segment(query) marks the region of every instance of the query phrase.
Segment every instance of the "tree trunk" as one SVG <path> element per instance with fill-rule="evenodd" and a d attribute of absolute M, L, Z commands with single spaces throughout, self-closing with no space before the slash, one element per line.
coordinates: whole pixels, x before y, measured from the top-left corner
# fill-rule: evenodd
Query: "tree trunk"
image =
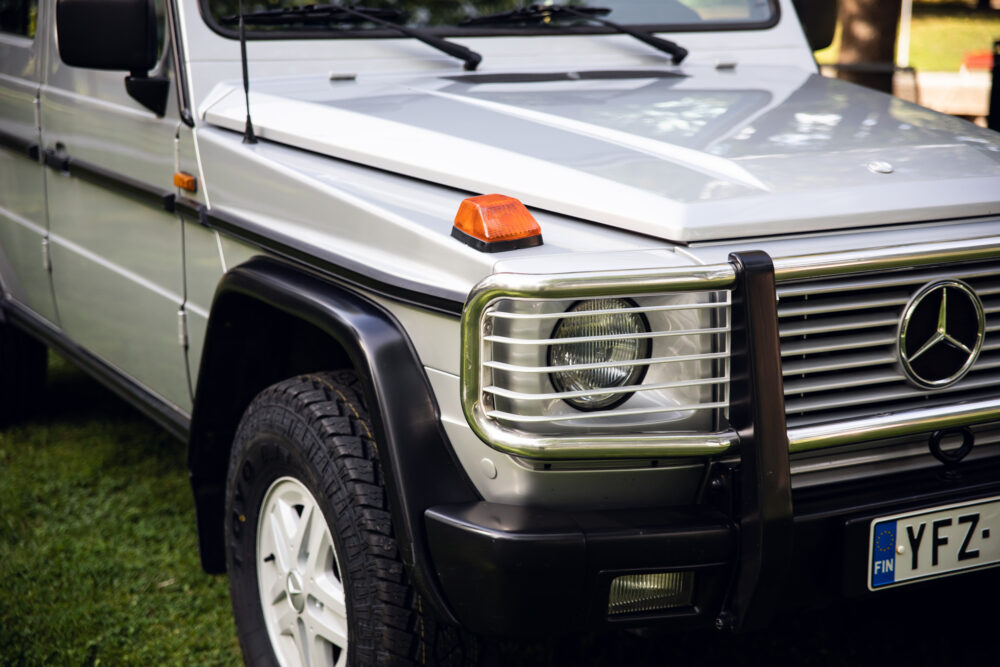
<path fill-rule="evenodd" d="M 852 66 L 841 70 L 838 74 L 839 78 L 882 91 L 891 93 L 896 40 L 902 0 L 841 0 L 839 18 L 842 28 L 842 38 L 840 50 L 840 64 Z"/>

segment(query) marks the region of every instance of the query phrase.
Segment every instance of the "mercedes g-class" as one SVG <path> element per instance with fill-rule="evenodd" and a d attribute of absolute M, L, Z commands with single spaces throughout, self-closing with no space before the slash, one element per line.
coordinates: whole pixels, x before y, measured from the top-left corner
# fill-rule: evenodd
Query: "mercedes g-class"
<path fill-rule="evenodd" d="M 434 662 L 467 636 L 516 637 L 634 626 L 742 630 L 762 626 L 780 605 L 866 595 L 1000 564 L 1000 135 L 898 99 L 819 75 L 811 49 L 829 41 L 837 6 L 830 0 L 616 0 L 533 5 L 509 0 L 372 0 L 370 5 L 306 5 L 288 0 L 3 0 L 0 4 L 0 419 L 13 420 L 36 399 L 49 346 L 60 351 L 188 443 L 201 561 L 208 573 L 228 572 L 241 645 L 247 663 L 293 665 Z"/>

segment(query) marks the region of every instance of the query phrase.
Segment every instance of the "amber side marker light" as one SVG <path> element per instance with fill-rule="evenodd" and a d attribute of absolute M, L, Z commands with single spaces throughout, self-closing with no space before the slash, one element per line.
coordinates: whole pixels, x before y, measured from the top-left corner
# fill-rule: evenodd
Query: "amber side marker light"
<path fill-rule="evenodd" d="M 196 192 L 197 188 L 197 182 L 195 176 L 182 172 L 176 172 L 173 176 L 173 182 L 175 186 L 189 192 Z"/>
<path fill-rule="evenodd" d="M 540 226 L 523 204 L 515 198 L 497 194 L 490 194 L 468 198 L 463 200 L 456 215 L 451 236 L 482 252 L 496 252 L 537 246 L 543 244 Z"/>

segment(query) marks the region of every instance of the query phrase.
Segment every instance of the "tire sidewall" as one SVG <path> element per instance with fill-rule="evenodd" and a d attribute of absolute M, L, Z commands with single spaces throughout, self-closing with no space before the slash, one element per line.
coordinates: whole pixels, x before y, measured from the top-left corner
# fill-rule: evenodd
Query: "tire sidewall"
<path fill-rule="evenodd" d="M 337 516 L 329 496 L 321 489 L 330 488 L 335 475 L 324 481 L 304 451 L 300 443 L 272 425 L 267 418 L 270 406 L 264 407 L 249 424 L 242 424 L 235 438 L 227 483 L 225 524 L 230 592 L 239 639 L 247 665 L 279 665 L 270 641 L 258 588 L 257 555 L 257 539 L 264 498 L 275 481 L 283 477 L 291 477 L 301 482 L 315 498 L 329 526 L 338 558 L 346 553 L 337 524 Z M 342 577 L 348 612 L 349 664 L 353 664 L 354 643 L 352 639 L 357 637 L 355 614 L 351 613 L 353 596 L 343 562 L 337 565 Z"/>

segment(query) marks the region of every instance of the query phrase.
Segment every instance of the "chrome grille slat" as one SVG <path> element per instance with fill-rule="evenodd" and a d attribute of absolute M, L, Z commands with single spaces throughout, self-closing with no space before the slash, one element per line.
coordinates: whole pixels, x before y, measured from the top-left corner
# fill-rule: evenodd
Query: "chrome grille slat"
<path fill-rule="evenodd" d="M 898 372 L 892 370 L 844 373 L 831 373 L 825 374 L 820 377 L 786 380 L 784 384 L 785 395 L 799 395 L 817 392 L 823 392 L 884 383 L 896 381 L 899 377 Z"/>
<path fill-rule="evenodd" d="M 630 340 L 640 338 L 652 338 L 689 335 L 693 334 L 716 333 L 729 333 L 729 327 L 714 327 L 716 328 L 694 329 L 650 332 L 643 334 L 613 334 L 584 337 L 570 337 L 555 339 L 551 338 L 533 339 L 524 339 L 492 335 L 482 337 L 485 342 L 513 345 L 544 345 L 599 341 Z"/>
<path fill-rule="evenodd" d="M 861 301 L 844 297 L 830 299 L 805 301 L 801 305 L 791 306 L 783 310 L 783 314 L 788 317 L 807 315 L 814 315 L 850 311 L 865 308 L 889 307 L 903 305 L 909 300 L 909 294 L 905 292 L 900 292 L 893 295 L 879 298 L 869 301 Z"/>
<path fill-rule="evenodd" d="M 608 395 L 660 390 L 676 388 L 724 384 L 729 382 L 729 377 L 720 377 L 664 383 L 631 385 L 612 388 L 598 392 L 590 391 L 572 391 L 537 393 L 517 392 L 494 386 L 488 386 L 483 388 L 484 393 L 520 400 L 554 400 L 589 396 L 596 393 L 603 395 Z"/>
<path fill-rule="evenodd" d="M 933 404 L 948 405 L 1000 386 L 1000 262 L 995 258 L 973 263 L 896 270 L 879 273 L 860 273 L 782 283 L 777 286 L 779 323 L 787 421 L 791 428 L 869 417 L 886 412 L 904 411 Z M 896 360 L 897 330 L 904 307 L 925 284 L 950 279 L 962 280 L 978 293 L 986 316 L 985 338 L 980 356 L 966 377 L 956 384 L 942 389 L 927 390 L 910 385 Z"/>
<path fill-rule="evenodd" d="M 721 409 L 728 406 L 728 401 L 720 401 L 716 402 L 671 406 L 659 406 L 647 408 L 619 409 L 612 412 L 606 411 L 580 412 L 552 415 L 523 415 L 494 410 L 487 411 L 486 415 L 491 418 L 506 421 L 513 421 L 529 423 L 551 423 L 582 420 L 607 419 L 611 417 L 616 419 L 620 417 L 653 415 L 665 412 L 689 412 L 707 410 Z"/>
<path fill-rule="evenodd" d="M 842 331 L 852 331 L 861 328 L 870 328 L 893 325 L 898 321 L 898 317 L 887 311 L 880 311 L 869 318 L 861 320 L 847 316 L 839 317 L 808 319 L 791 323 L 781 327 L 780 334 L 782 338 L 803 335 L 832 333 Z M 779 319 L 782 313 L 779 309 Z"/>
<path fill-rule="evenodd" d="M 560 372 L 636 366 L 645 365 L 653 365 L 682 362 L 726 359 L 730 355 L 727 350 L 722 352 L 643 359 L 630 362 L 622 361 L 597 362 L 593 363 L 554 366 L 527 366 L 491 361 L 484 362 L 483 366 L 507 372 L 530 373 L 556 373 Z"/>
<path fill-rule="evenodd" d="M 826 352 L 845 351 L 866 348 L 883 345 L 895 345 L 895 334 L 894 330 L 890 332 L 870 332 L 853 336 L 842 336 L 826 339 L 810 339 L 799 341 L 789 341 L 781 343 L 781 353 L 783 357 L 798 356 Z"/>
<path fill-rule="evenodd" d="M 790 398 L 786 396 L 786 413 L 800 413 L 819 409 L 829 412 L 838 408 L 867 404 L 877 405 L 909 398 L 922 399 L 932 394 L 906 385 L 900 385 L 888 390 L 882 389 L 844 394 L 840 399 L 826 395 L 806 398 Z M 935 391 L 934 395 L 950 394 L 997 385 L 1000 381 L 1000 373 L 968 377 L 956 385 Z"/>
<path fill-rule="evenodd" d="M 996 368 L 1000 367 L 1000 354 L 991 353 L 989 354 L 982 354 L 977 364 L 976 364 L 971 372 L 973 374 L 983 370 Z"/>
<path fill-rule="evenodd" d="M 685 303 L 683 304 L 672 304 L 657 306 L 638 307 L 611 309 L 568 312 L 563 311 L 546 313 L 523 313 L 495 310 L 489 310 L 484 313 L 485 317 L 501 319 L 526 320 L 553 319 L 563 319 L 581 317 L 590 317 L 598 315 L 638 313 L 648 313 L 693 310 L 710 309 L 718 309 L 721 303 Z"/>
<path fill-rule="evenodd" d="M 833 279 L 829 281 L 813 281 L 784 284 L 777 286 L 777 292 L 779 299 L 795 296 L 810 296 L 858 289 L 885 288 L 905 286 L 919 286 L 929 282 L 945 279 L 959 279 L 967 281 L 977 278 L 996 276 L 997 270 L 984 265 L 989 263 L 978 263 L 977 268 L 943 268 L 931 270 L 908 271 L 885 274 L 876 274 L 868 276 Z"/>
<path fill-rule="evenodd" d="M 836 419 L 830 417 L 829 421 L 862 419 L 873 416 L 871 410 L 864 402 L 853 406 L 839 407 L 834 414 Z M 956 403 L 953 395 L 945 392 L 933 396 L 926 394 L 920 398 L 919 407 L 921 408 L 942 406 Z M 804 415 L 792 415 L 787 418 L 787 428 L 794 429 L 818 423 L 815 414 L 808 413 Z M 975 388 L 962 387 L 963 392 L 962 396 L 963 400 L 976 400 L 988 398 L 991 388 L 988 383 L 986 386 Z M 915 407 L 910 402 L 913 397 L 905 397 L 901 400 L 907 401 L 907 408 Z M 886 406 L 891 407 L 889 402 Z"/>
<path fill-rule="evenodd" d="M 861 353 L 849 356 L 823 357 L 812 359 L 806 359 L 784 360 L 782 366 L 782 372 L 785 377 L 797 375 L 856 368 L 863 368 L 878 365 L 891 364 L 895 362 L 895 357 L 891 350 L 874 353 Z"/>

